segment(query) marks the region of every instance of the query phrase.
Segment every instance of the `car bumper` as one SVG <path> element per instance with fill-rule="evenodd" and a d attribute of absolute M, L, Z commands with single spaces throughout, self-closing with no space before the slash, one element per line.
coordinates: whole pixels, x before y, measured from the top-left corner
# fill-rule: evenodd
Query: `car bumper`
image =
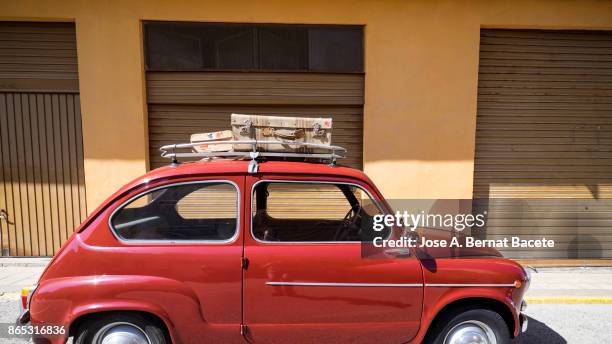
<path fill-rule="evenodd" d="M 528 327 L 528 318 L 525 314 L 521 312 L 519 317 L 520 319 L 520 321 L 521 333 L 525 333 L 527 331 Z"/>
<path fill-rule="evenodd" d="M 28 310 L 24 310 L 26 311 L 22 311 L 20 316 L 19 316 L 17 320 L 17 324 L 26 324 L 30 322 L 30 311 Z"/>

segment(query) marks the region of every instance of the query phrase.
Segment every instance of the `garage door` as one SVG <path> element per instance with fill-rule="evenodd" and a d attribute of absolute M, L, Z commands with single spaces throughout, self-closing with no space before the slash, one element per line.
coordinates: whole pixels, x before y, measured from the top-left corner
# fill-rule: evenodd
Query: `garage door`
<path fill-rule="evenodd" d="M 166 144 L 188 141 L 192 133 L 230 129 L 230 113 L 237 113 L 310 117 L 332 117 L 334 124 L 332 143 L 348 148 L 348 158 L 340 162 L 359 169 L 362 165 L 363 109 L 364 91 L 362 27 L 291 25 L 268 25 L 146 22 L 145 27 L 145 43 L 147 72 L 146 79 L 147 89 L 150 167 L 155 168 L 168 164 L 167 159 L 160 158 L 159 147 Z"/>
<path fill-rule="evenodd" d="M 549 238 L 557 241 L 554 249 L 508 249 L 503 252 L 508 256 L 518 258 L 612 258 L 612 33 L 583 31 L 495 30 L 482 30 L 481 35 L 474 191 L 475 205 L 481 210 L 488 210 L 486 237 L 495 239 L 517 235 L 525 239 Z"/>
<path fill-rule="evenodd" d="M 350 156 L 341 162 L 360 169 L 362 162 L 362 133 L 363 75 L 310 74 L 302 73 L 158 73 L 147 74 L 149 113 L 149 124 L 151 167 L 155 168 L 167 164 L 169 160 L 160 158 L 159 147 L 166 144 L 189 141 L 189 135 L 193 133 L 230 129 L 230 113 L 264 114 L 268 115 L 314 117 L 332 117 L 334 126 L 332 137 L 333 143 L 347 148 Z"/>
<path fill-rule="evenodd" d="M 50 256 L 57 252 L 60 246 L 86 216 L 80 105 L 79 100 L 75 31 L 74 24 L 64 23 L 24 23 L 0 22 L 0 238 L 3 256 Z"/>

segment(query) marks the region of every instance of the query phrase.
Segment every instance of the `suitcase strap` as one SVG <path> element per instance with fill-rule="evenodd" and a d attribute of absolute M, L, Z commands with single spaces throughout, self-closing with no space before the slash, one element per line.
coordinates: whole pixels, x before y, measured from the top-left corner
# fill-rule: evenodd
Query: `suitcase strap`
<path fill-rule="evenodd" d="M 313 136 L 316 137 L 323 136 L 325 135 L 325 131 L 322 127 L 320 123 L 314 123 L 313 128 Z"/>
<path fill-rule="evenodd" d="M 243 135 L 248 135 L 251 133 L 252 121 L 248 119 L 244 121 L 244 126 L 240 128 L 240 133 Z"/>
<path fill-rule="evenodd" d="M 304 137 L 304 129 L 278 129 L 270 127 L 262 128 L 262 135 L 267 137 L 271 136 L 278 137 L 285 139 L 295 139 L 299 138 Z"/>

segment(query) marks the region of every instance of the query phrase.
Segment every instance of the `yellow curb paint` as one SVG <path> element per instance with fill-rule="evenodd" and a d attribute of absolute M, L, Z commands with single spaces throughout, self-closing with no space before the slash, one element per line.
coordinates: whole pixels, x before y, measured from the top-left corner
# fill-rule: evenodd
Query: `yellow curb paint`
<path fill-rule="evenodd" d="M 526 297 L 525 300 L 529 305 L 529 303 L 538 304 L 612 304 L 612 297 Z"/>

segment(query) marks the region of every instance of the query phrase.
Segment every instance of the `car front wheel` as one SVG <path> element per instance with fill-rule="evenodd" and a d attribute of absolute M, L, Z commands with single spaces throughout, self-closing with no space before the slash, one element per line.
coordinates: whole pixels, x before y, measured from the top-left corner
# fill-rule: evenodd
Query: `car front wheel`
<path fill-rule="evenodd" d="M 163 330 L 158 326 L 143 317 L 136 315 L 111 314 L 94 318 L 80 326 L 74 340 L 74 344 L 165 344 L 166 342 Z"/>
<path fill-rule="evenodd" d="M 475 309 L 460 313 L 443 320 L 439 325 L 433 343 L 440 344 L 510 344 L 510 335 L 508 327 L 502 317 L 497 313 L 493 311 L 485 309 Z"/>

